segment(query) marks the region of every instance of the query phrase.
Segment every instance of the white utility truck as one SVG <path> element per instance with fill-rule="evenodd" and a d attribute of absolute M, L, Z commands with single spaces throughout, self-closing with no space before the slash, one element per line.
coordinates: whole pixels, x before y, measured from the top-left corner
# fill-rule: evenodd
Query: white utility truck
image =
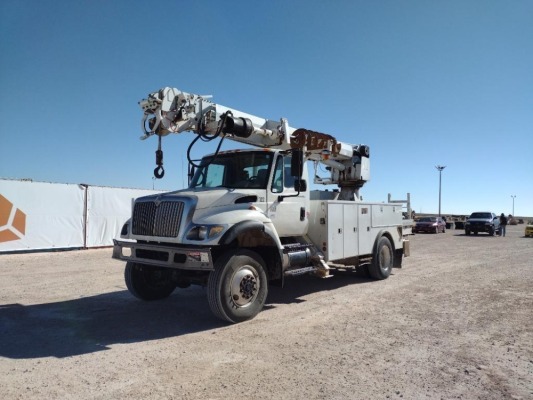
<path fill-rule="evenodd" d="M 158 138 L 155 175 L 159 179 L 164 175 L 161 139 L 168 134 L 188 131 L 197 135 L 186 152 L 190 163 L 189 188 L 135 199 L 131 217 L 122 228 L 120 239 L 114 241 L 113 257 L 126 261 L 125 274 L 126 285 L 134 296 L 143 300 L 155 300 L 168 297 L 175 289 L 195 284 L 206 286 L 209 306 L 217 317 L 233 323 L 249 320 L 257 315 L 265 305 L 269 284 L 283 285 L 284 277 L 310 273 L 322 278 L 329 277 L 333 270 L 348 270 L 365 269 L 372 278 L 380 280 L 388 277 L 393 267 L 401 267 L 403 257 L 409 254 L 409 243 L 403 231 L 401 204 L 362 202 L 358 191 L 370 179 L 369 146 L 344 143 L 327 134 L 290 127 L 286 119 L 276 121 L 264 119 L 212 103 L 208 97 L 191 94 L 167 87 L 153 93 L 139 103 L 145 113 L 142 122 L 144 139 L 155 134 Z M 198 162 L 190 158 L 190 149 L 199 138 L 205 141 L 220 139 L 216 152 Z M 255 147 L 248 150 L 219 151 L 223 139 L 229 139 Z M 338 190 L 310 190 L 308 164 L 314 167 L 314 184 L 336 184 Z M 328 177 L 319 177 L 318 167 L 324 163 Z"/>

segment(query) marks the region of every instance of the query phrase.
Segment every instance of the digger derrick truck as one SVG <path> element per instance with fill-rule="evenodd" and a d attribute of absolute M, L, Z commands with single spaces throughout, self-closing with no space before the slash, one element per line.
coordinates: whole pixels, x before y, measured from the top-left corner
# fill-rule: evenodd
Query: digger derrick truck
<path fill-rule="evenodd" d="M 197 284 L 207 287 L 208 305 L 217 318 L 234 323 L 252 319 L 260 312 L 266 301 L 269 285 L 283 285 L 285 277 L 310 273 L 323 278 L 332 276 L 333 271 L 364 269 L 374 279 L 380 280 L 388 278 L 392 269 L 401 267 L 403 257 L 409 255 L 409 243 L 402 227 L 402 208 L 400 204 L 363 202 L 358 191 L 370 178 L 369 146 L 343 143 L 330 135 L 305 129 L 292 129 L 285 118 L 275 122 L 212 103 L 210 97 L 191 94 L 167 87 L 153 93 L 139 103 L 144 113 L 142 121 L 143 139 L 155 135 L 158 139 L 154 175 L 160 179 L 164 174 L 161 139 L 172 133 L 192 132 L 197 135 L 187 150 L 190 169 L 188 188 L 139 198 L 134 201 L 131 218 L 123 226 L 119 240 L 114 240 L 113 258 L 126 261 L 125 280 L 128 290 L 136 297 L 146 301 L 167 298 L 175 289 Z M 199 139 L 220 141 L 215 153 L 203 157 L 199 163 L 190 157 L 190 148 Z M 314 165 L 314 184 L 337 184 L 338 190 L 310 190 L 308 164 Z M 248 150 L 220 151 L 220 143 L 228 139 L 254 147 Z M 328 176 L 319 178 L 317 168 L 323 163 Z"/>

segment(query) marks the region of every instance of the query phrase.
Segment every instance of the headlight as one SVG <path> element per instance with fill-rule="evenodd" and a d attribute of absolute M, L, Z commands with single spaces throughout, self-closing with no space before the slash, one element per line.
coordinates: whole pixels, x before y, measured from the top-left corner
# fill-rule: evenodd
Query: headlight
<path fill-rule="evenodd" d="M 129 227 L 129 221 L 127 221 L 123 226 L 121 230 L 120 236 L 123 237 L 128 235 Z"/>
<path fill-rule="evenodd" d="M 220 233 L 224 230 L 224 227 L 219 225 L 209 226 L 202 225 L 200 226 L 196 226 L 192 228 L 189 232 L 186 237 L 189 240 L 204 240 L 208 238 L 212 238 Z"/>
<path fill-rule="evenodd" d="M 205 240 L 207 236 L 207 227 L 205 226 L 196 226 L 189 231 L 186 238 L 189 240 Z"/>

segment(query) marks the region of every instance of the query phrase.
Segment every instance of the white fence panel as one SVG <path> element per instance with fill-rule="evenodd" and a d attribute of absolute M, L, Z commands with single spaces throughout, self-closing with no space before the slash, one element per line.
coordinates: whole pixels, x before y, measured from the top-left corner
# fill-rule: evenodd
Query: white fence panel
<path fill-rule="evenodd" d="M 59 184 L 39 182 L 8 180 L 0 180 L 0 252 L 9 251 L 30 250 L 84 247 L 84 237 L 83 232 L 85 187 L 75 184 Z"/>

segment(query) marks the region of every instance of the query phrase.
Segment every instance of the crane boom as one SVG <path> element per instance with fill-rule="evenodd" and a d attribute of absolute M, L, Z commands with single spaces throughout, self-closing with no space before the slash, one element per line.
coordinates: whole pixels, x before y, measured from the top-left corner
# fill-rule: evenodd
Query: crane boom
<path fill-rule="evenodd" d="M 139 104 L 143 111 L 142 128 L 144 134 L 142 140 L 156 134 L 159 138 L 159 147 L 156 153 L 156 162 L 160 170 L 158 175 L 158 167 L 154 172 L 156 177 L 163 177 L 162 161 L 161 138 L 173 133 L 178 134 L 188 131 L 211 139 L 220 136 L 253 146 L 283 150 L 297 149 L 303 152 L 305 159 L 326 164 L 332 173 L 329 179 L 315 179 L 315 183 L 330 184 L 337 184 L 342 188 L 360 188 L 369 178 L 369 148 L 365 145 L 353 145 L 339 141 L 331 135 L 300 128 L 296 129 L 289 126 L 287 119 L 283 118 L 277 121 L 262 118 L 214 103 L 208 99 L 212 96 L 204 96 L 187 93 L 175 88 L 166 87 L 148 95 L 146 99 L 141 100 Z"/>
<path fill-rule="evenodd" d="M 188 131 L 198 134 L 209 134 L 214 135 L 221 128 L 225 135 L 233 140 L 254 146 L 289 149 L 290 136 L 294 130 L 288 126 L 286 118 L 275 121 L 262 118 L 211 102 L 207 97 L 183 92 L 175 88 L 166 87 L 149 95 L 139 103 L 144 112 L 142 123 L 144 134 L 143 139 L 155 134 L 159 136 L 165 136 L 171 133 L 177 134 Z M 220 126 L 226 116 L 225 126 Z"/>

